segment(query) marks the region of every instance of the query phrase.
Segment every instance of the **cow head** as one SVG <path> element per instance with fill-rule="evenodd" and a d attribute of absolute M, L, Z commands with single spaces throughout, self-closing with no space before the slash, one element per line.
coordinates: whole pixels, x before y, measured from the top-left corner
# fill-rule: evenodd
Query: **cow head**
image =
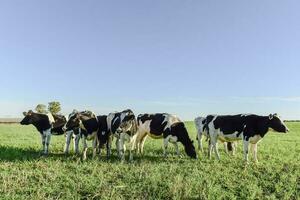
<path fill-rule="evenodd" d="M 68 120 L 65 125 L 64 128 L 65 131 L 69 131 L 79 127 L 80 125 L 80 113 L 74 110 L 69 116 Z"/>
<path fill-rule="evenodd" d="M 126 111 L 125 110 L 125 115 L 126 114 L 122 121 L 121 121 L 119 126 L 116 130 L 117 135 L 118 134 L 123 133 L 127 133 L 128 135 L 132 135 L 136 133 L 137 129 L 137 121 L 136 121 L 134 113 L 130 110 Z"/>
<path fill-rule="evenodd" d="M 285 133 L 287 133 L 289 130 L 282 120 L 281 120 L 277 114 L 270 114 L 269 117 L 269 121 L 270 127 L 274 130 L 278 132 Z"/>
<path fill-rule="evenodd" d="M 33 111 L 31 110 L 27 111 L 29 112 L 23 112 L 24 117 L 20 123 L 22 125 L 28 125 L 32 124 L 37 121 L 38 121 L 37 117 Z"/>
<path fill-rule="evenodd" d="M 92 118 L 96 118 L 95 114 L 90 111 L 87 111 L 79 112 L 75 110 L 69 115 L 69 118 L 64 128 L 65 131 L 69 131 L 75 129 L 75 128 L 79 128 L 82 122 L 88 120 Z"/>
<path fill-rule="evenodd" d="M 195 151 L 195 146 L 193 145 L 193 141 L 189 139 L 187 140 L 189 140 L 184 147 L 185 149 L 185 151 L 189 157 L 196 159 L 197 158 L 196 149 Z"/>
<path fill-rule="evenodd" d="M 183 122 L 179 122 L 172 125 L 171 128 L 172 133 L 178 137 L 178 141 L 179 141 L 183 144 L 186 154 L 190 157 L 195 159 L 197 158 L 197 154 L 193 142 L 190 138 L 188 134 L 187 130 Z"/>

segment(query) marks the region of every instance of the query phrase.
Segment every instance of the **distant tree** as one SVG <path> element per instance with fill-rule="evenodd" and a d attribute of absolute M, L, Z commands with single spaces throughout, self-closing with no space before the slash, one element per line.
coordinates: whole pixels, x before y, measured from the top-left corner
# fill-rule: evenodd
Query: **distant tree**
<path fill-rule="evenodd" d="M 36 111 L 36 112 L 45 114 L 46 112 L 47 114 L 47 110 L 46 105 L 42 104 L 38 104 L 35 109 Z"/>
<path fill-rule="evenodd" d="M 53 113 L 51 114 L 56 114 L 60 112 L 61 110 L 61 106 L 60 102 L 54 101 L 53 102 L 49 102 L 48 107 L 49 112 Z"/>

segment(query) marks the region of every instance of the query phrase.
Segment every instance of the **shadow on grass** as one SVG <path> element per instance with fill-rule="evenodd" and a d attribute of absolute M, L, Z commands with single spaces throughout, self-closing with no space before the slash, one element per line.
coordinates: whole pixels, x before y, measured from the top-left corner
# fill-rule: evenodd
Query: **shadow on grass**
<path fill-rule="evenodd" d="M 32 148 L 22 148 L 10 146 L 0 146 L 0 162 L 2 161 L 17 162 L 39 160 L 45 160 L 49 159 L 54 160 L 67 161 L 86 162 L 82 160 L 82 154 L 76 155 L 71 153 L 66 156 L 63 152 L 59 153 L 51 153 L 47 156 L 43 155 L 39 150 Z M 167 158 L 164 157 L 162 150 L 156 149 L 158 150 L 152 150 L 147 152 L 143 155 L 137 155 L 133 154 L 133 161 L 131 162 L 128 161 L 130 153 L 126 152 L 126 159 L 124 163 L 132 163 L 136 164 L 144 162 L 153 162 L 157 163 L 161 162 L 170 163 L 176 163 L 191 159 L 182 152 L 180 157 L 176 156 L 174 152 L 170 151 Z M 111 157 L 107 160 L 106 152 L 102 152 L 101 157 L 98 154 L 96 158 L 92 158 L 92 154 L 89 150 L 88 155 L 87 162 L 92 161 L 106 162 L 113 163 L 121 163 L 116 150 L 113 150 Z"/>
<path fill-rule="evenodd" d="M 60 159 L 67 157 L 63 154 L 51 154 L 51 153 L 47 156 L 43 155 L 42 152 L 37 150 L 33 148 L 22 148 L 10 146 L 0 146 L 0 161 L 8 161 L 13 162 L 22 161 L 26 161 L 37 160 L 49 157 L 49 158 Z"/>

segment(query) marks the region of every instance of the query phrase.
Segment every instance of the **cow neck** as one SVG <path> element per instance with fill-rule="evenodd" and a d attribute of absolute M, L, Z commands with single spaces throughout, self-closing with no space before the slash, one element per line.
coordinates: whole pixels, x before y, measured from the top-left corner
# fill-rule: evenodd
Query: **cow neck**
<path fill-rule="evenodd" d="M 270 126 L 269 117 L 262 117 L 258 124 L 259 124 L 259 134 L 262 138 L 263 137 L 268 133 L 269 129 L 269 128 L 273 128 Z"/>
<path fill-rule="evenodd" d="M 39 119 L 36 121 L 32 122 L 32 125 L 36 127 L 39 132 L 42 132 L 49 129 L 50 127 L 51 129 L 51 124 L 47 120 L 43 118 L 41 114 L 34 113 L 33 115 L 35 115 L 36 119 Z M 40 115 L 40 120 L 39 118 Z"/>

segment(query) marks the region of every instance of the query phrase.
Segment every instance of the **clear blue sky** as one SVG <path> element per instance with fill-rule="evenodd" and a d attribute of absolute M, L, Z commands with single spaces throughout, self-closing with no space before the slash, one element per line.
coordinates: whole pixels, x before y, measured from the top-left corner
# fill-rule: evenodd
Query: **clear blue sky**
<path fill-rule="evenodd" d="M 267 114 L 276 112 L 287 119 L 300 119 L 300 0 L 267 0 L 237 1 L 159 0 L 113 0 L 109 1 L 91 0 L 86 1 L 76 0 L 52 0 L 45 1 L 35 0 L 5 0 L 0 2 L 0 83 L 1 87 L 0 106 L 0 117 L 10 117 L 21 116 L 22 111 L 34 108 L 36 104 L 57 100 L 62 103 L 63 113 L 68 114 L 73 108 L 92 110 L 99 114 L 105 114 L 111 111 L 132 108 L 136 113 L 153 112 L 167 112 L 174 113 L 184 119 L 191 119 L 199 115 L 214 114 L 252 113 Z"/>

